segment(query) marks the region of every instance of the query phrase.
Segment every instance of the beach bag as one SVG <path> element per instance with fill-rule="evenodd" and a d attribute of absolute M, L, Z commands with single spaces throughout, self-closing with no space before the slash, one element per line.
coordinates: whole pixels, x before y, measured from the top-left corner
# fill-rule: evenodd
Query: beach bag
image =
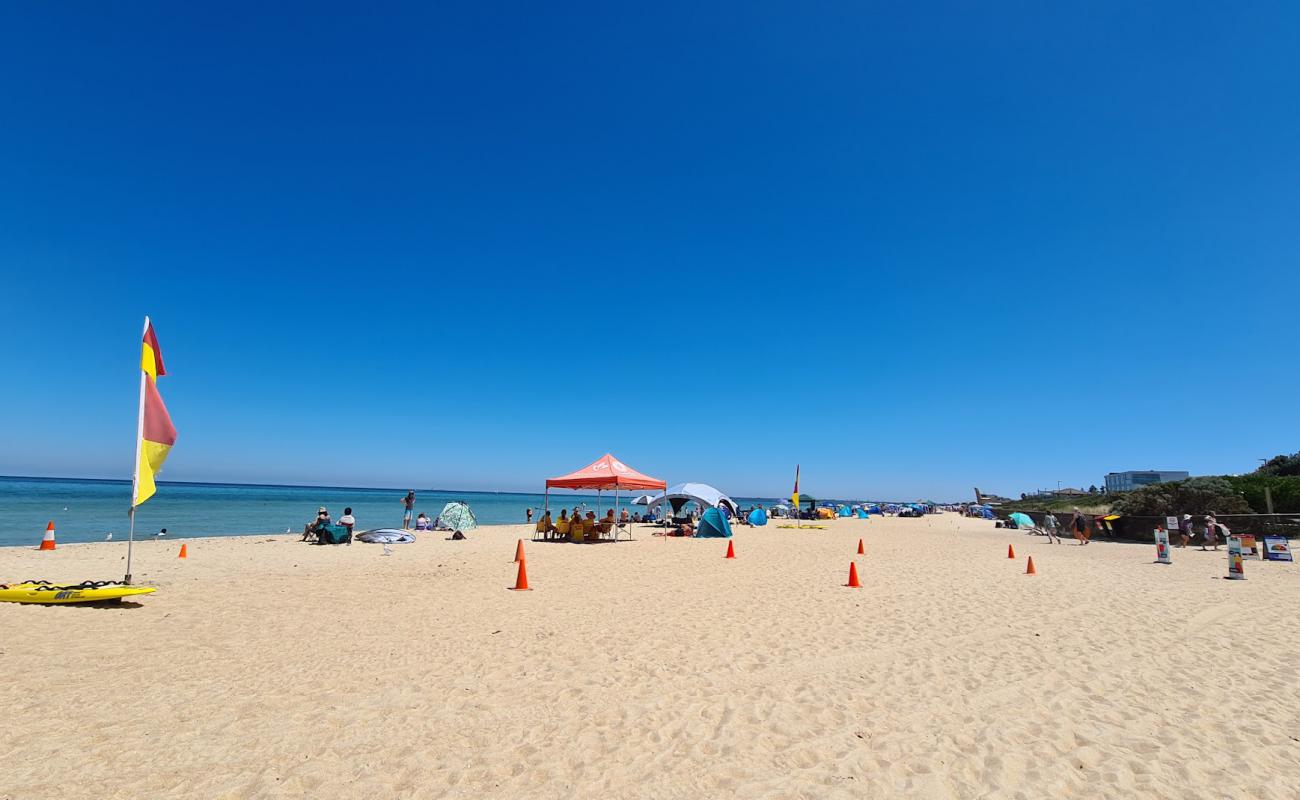
<path fill-rule="evenodd" d="M 318 532 L 317 541 L 320 544 L 350 544 L 352 538 L 351 534 L 345 526 L 337 525 L 332 525 L 322 529 Z"/>

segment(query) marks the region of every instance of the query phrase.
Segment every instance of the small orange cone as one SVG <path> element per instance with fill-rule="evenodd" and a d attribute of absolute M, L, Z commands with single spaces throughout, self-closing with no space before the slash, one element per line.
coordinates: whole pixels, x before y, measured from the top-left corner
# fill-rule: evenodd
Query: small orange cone
<path fill-rule="evenodd" d="M 844 586 L 851 588 L 861 588 L 861 584 L 858 575 L 855 562 L 851 562 L 849 574 L 848 583 Z"/>
<path fill-rule="evenodd" d="M 857 551 L 857 555 L 865 555 L 865 552 L 863 539 L 860 538 Z"/>
<path fill-rule="evenodd" d="M 1025 574 L 1030 575 L 1036 575 L 1036 569 L 1031 555 L 1028 559 L 1027 569 Z"/>
<path fill-rule="evenodd" d="M 736 557 L 734 549 L 734 543 L 729 540 L 727 552 L 725 556 L 726 559 L 735 559 Z"/>
<path fill-rule="evenodd" d="M 521 563 L 525 561 L 524 544 L 522 539 L 519 539 L 517 543 L 516 553 L 514 559 L 514 563 Z"/>
<path fill-rule="evenodd" d="M 178 558 L 184 559 L 187 558 L 187 545 L 183 543 L 178 554 Z"/>
<path fill-rule="evenodd" d="M 517 591 L 530 591 L 526 570 L 526 563 L 521 559 L 519 562 L 516 585 L 510 590 Z"/>
<path fill-rule="evenodd" d="M 1015 555 L 1014 551 L 1013 546 L 1009 544 L 1008 547 L 1008 559 L 1015 559 Z"/>
<path fill-rule="evenodd" d="M 43 539 L 40 544 L 38 550 L 56 550 L 55 533 L 55 527 L 53 521 L 49 521 Z"/>

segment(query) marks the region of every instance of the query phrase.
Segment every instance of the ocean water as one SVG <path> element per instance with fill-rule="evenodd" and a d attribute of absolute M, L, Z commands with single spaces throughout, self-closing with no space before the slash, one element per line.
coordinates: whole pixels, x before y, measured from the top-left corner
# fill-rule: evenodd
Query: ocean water
<path fill-rule="evenodd" d="M 136 538 L 150 538 L 166 527 L 168 539 L 201 536 L 282 534 L 288 531 L 298 532 L 315 517 L 317 507 L 325 505 L 336 520 L 345 507 L 352 507 L 358 530 L 383 527 L 401 527 L 405 489 L 274 486 L 160 482 L 157 494 L 136 511 Z M 0 477 L 0 546 L 37 545 L 49 521 L 54 521 L 58 542 L 102 542 L 111 531 L 115 540 L 126 539 L 131 481 Z M 447 501 L 467 501 L 480 524 L 525 523 L 525 508 L 542 508 L 542 494 L 477 492 L 417 489 L 416 512 L 435 518 Z M 561 491 L 551 494 L 552 510 L 580 505 L 595 511 L 597 496 Z M 640 507 L 628 505 L 635 495 L 620 494 L 620 504 L 634 514 Z M 742 507 L 773 500 L 734 498 Z M 612 503 L 613 496 L 607 493 L 599 500 L 602 511 Z"/>

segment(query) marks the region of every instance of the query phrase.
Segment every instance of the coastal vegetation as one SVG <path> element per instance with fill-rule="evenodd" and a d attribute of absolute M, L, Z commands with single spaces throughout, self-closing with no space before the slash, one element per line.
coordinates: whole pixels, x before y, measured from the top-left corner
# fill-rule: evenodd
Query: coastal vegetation
<path fill-rule="evenodd" d="M 1003 504 L 1004 510 L 1070 512 L 1076 507 L 1085 513 L 1097 514 L 1112 513 L 1137 516 L 1166 516 L 1180 513 L 1201 514 L 1213 511 L 1218 514 L 1268 513 L 1269 507 L 1265 489 L 1271 496 L 1273 513 L 1300 513 L 1300 453 L 1275 456 L 1253 472 L 1241 475 L 1198 476 L 1181 481 L 1156 484 L 1118 495 L 1059 496 L 1048 498 L 1028 498 Z"/>

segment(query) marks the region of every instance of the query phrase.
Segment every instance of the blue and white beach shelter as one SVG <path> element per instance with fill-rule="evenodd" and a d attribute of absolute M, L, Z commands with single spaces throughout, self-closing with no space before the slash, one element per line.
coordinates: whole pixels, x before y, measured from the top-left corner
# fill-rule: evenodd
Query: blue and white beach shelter
<path fill-rule="evenodd" d="M 750 524 L 754 526 L 765 526 L 768 522 L 768 517 L 766 511 L 761 508 L 754 508 L 748 516 Z"/>

